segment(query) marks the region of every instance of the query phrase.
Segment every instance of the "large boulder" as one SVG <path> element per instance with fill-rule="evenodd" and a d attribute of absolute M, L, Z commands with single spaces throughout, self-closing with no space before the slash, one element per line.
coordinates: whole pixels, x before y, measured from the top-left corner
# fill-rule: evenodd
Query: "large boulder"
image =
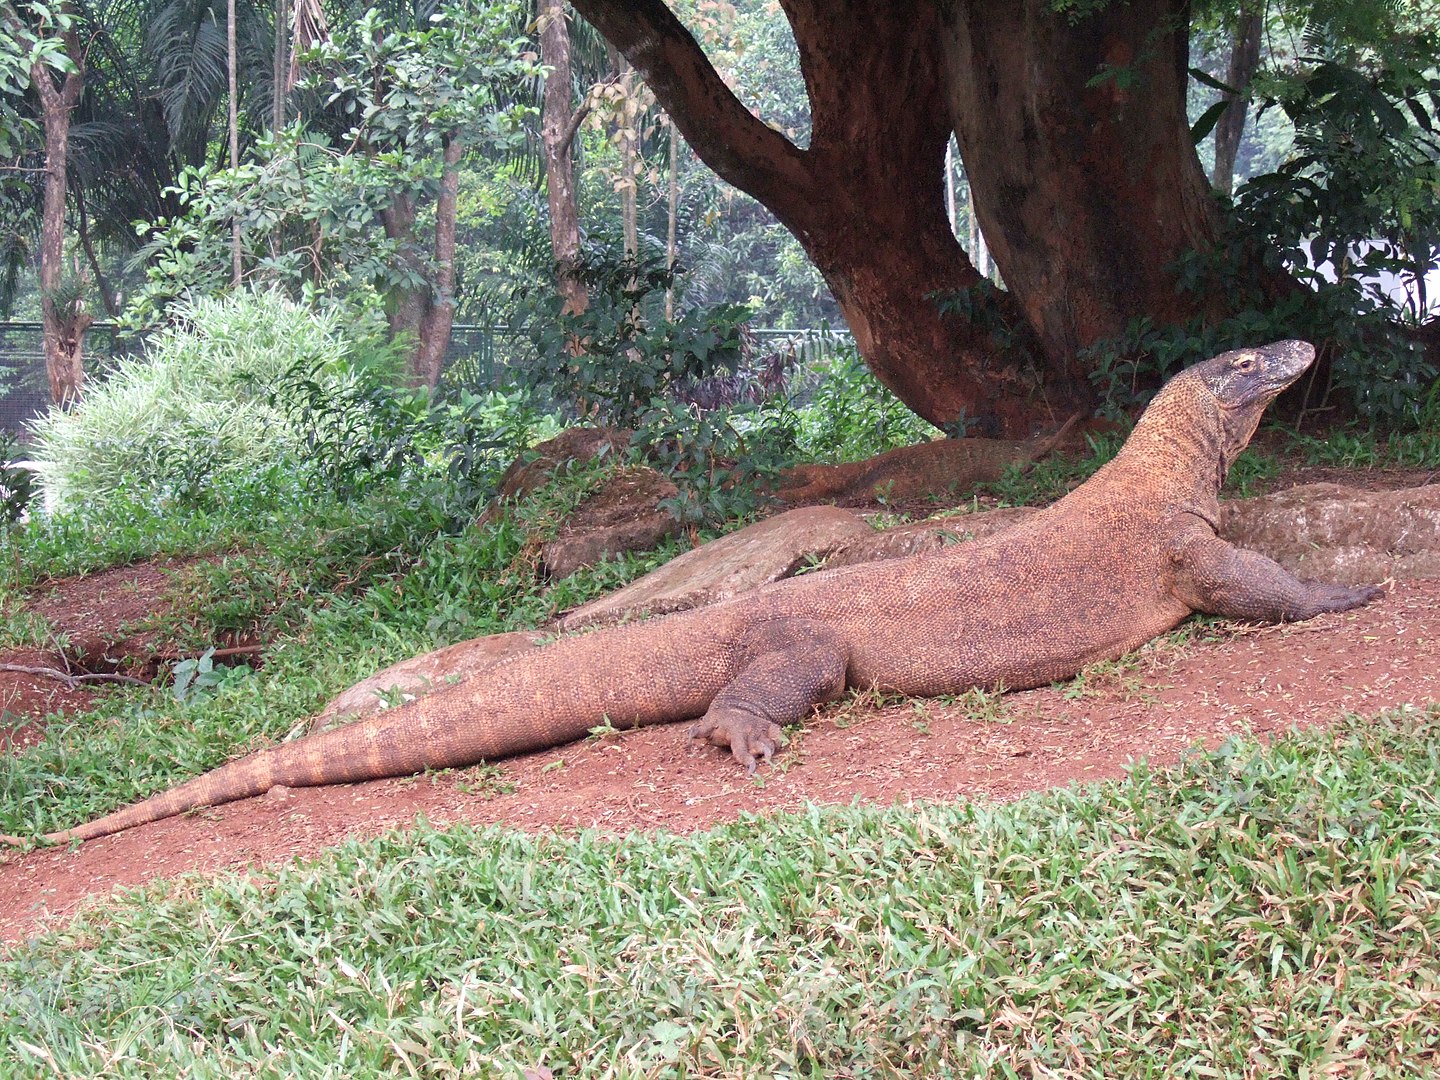
<path fill-rule="evenodd" d="M 672 481 L 654 469 L 644 466 L 632 466 L 618 470 L 568 516 L 556 537 L 542 546 L 542 564 L 551 578 L 563 578 L 584 567 L 623 553 L 649 550 L 682 530 L 679 520 L 660 504 L 678 494 L 678 489 Z"/>
<path fill-rule="evenodd" d="M 1301 578 L 1347 585 L 1373 583 L 1389 578 L 1408 579 L 1440 577 L 1440 483 L 1414 488 L 1372 491 L 1325 483 L 1300 486 L 1268 496 L 1222 503 L 1220 534 L 1236 545 L 1264 553 Z"/>

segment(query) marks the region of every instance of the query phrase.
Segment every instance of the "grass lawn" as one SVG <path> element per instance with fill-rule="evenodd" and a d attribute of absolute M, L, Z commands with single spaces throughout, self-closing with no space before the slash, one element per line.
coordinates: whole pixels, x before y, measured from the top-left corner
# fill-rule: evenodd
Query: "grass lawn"
<path fill-rule="evenodd" d="M 1238 741 L 1166 773 L 1137 769 L 1123 782 L 1029 797 L 1012 804 L 830 809 L 744 821 L 695 835 L 526 835 L 502 829 L 428 828 L 340 848 L 315 861 L 245 876 L 172 880 L 91 912 L 0 959 L 0 1075 L 49 1076 L 566 1076 L 1418 1077 L 1440 1070 L 1440 709 L 1355 718 L 1263 748 Z"/>

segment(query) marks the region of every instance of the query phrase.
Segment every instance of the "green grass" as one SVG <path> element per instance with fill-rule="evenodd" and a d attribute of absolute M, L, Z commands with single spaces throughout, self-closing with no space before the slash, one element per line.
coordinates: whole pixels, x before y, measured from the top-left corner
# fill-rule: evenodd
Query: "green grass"
<path fill-rule="evenodd" d="M 1412 1077 L 1440 1067 L 1440 713 L 1432 706 L 1287 739 L 1269 751 L 1239 742 L 1167 774 L 1139 769 L 1122 784 L 1039 795 L 1014 804 L 830 809 L 744 821 L 695 836 L 520 835 L 503 829 L 418 829 L 254 875 L 159 883 L 0 957 L 0 1076 L 504 1076 L 544 1065 L 560 1076 L 1345 1076 Z M 535 574 L 536 543 L 602 474 L 583 470 L 488 526 L 455 533 L 432 493 L 382 485 L 351 502 L 313 498 L 274 475 L 238 482 L 208 509 L 167 514 L 119 500 L 88 515 L 24 527 L 0 540 L 0 639 L 15 645 L 44 633 L 13 607 L 22 590 L 53 577 L 152 556 L 221 555 L 187 573 L 164 633 L 198 653 L 222 634 L 264 633 L 274 641 L 261 668 L 178 700 L 168 689 L 110 688 L 91 713 L 49 723 L 41 744 L 0 758 L 0 831 L 29 833 L 81 822 L 298 730 L 327 697 L 385 664 L 461 638 L 536 624 L 667 559 L 673 547 L 546 585 Z M 1080 464 L 1054 460 L 1011 482 L 1016 502 L 1053 498 L 1114 452 L 1103 440 Z M 504 782 L 481 770 L 469 782 L 479 798 L 501 791 Z M 1237 466 L 1238 478 L 1263 477 L 1264 462 Z"/>
<path fill-rule="evenodd" d="M 0 964 L 0 1032 L 13 1076 L 516 1076 L 542 1065 L 565 1077 L 799 1076 L 1130 1077 L 1420 1076 L 1440 1066 L 1440 808 L 1440 714 L 1404 710 L 1286 739 L 1267 750 L 1239 741 L 1167 773 L 1138 768 L 1124 782 L 1030 797 L 1013 804 L 819 809 L 731 824 L 694 836 L 525 835 L 498 828 L 415 831 L 340 848 L 312 862 L 250 875 L 162 882 L 15 949 Z"/>
<path fill-rule="evenodd" d="M 191 566 L 177 581 L 176 609 L 158 624 L 163 639 L 194 658 L 228 635 L 269 641 L 260 669 L 183 703 L 168 688 L 111 687 L 90 712 L 48 723 L 39 744 L 0 757 L 0 832 L 28 834 L 59 828 L 129 803 L 270 742 L 298 734 L 328 698 L 386 665 L 464 639 L 538 625 L 647 571 L 677 554 L 679 542 L 589 568 L 549 584 L 537 575 L 537 547 L 585 492 L 603 481 L 603 469 L 577 470 L 486 526 L 447 536 L 441 509 L 400 489 L 380 488 L 356 503 L 310 499 L 303 509 L 259 498 L 234 500 L 217 513 L 150 517 L 144 508 L 133 508 L 133 531 L 109 528 L 122 511 L 86 520 L 63 518 L 23 529 L 0 547 L 8 577 L 0 580 L 0 646 L 21 647 L 43 639 L 43 629 L 18 611 L 22 587 L 56 576 L 155 555 L 210 554 L 215 559 Z"/>

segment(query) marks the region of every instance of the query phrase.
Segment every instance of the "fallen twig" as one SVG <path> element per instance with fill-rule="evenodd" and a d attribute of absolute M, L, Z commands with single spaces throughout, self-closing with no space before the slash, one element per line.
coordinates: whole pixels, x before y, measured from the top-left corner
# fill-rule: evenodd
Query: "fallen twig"
<path fill-rule="evenodd" d="M 0 671 L 21 673 L 54 679 L 65 683 L 73 687 L 87 681 L 110 681 L 143 686 L 154 685 L 145 680 L 129 676 L 111 673 L 91 673 L 71 674 L 55 668 L 14 664 L 0 664 Z"/>

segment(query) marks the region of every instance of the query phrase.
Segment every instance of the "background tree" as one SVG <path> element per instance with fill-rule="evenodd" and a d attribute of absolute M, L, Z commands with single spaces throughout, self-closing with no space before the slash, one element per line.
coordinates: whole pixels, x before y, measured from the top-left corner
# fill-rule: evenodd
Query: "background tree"
<path fill-rule="evenodd" d="M 71 117 L 83 90 L 86 59 L 79 36 L 75 12 L 64 2 L 52 8 L 39 4 L 7 5 L 0 9 L 0 21 L 9 33 L 8 60 L 0 62 L 12 70 L 22 66 L 28 71 L 29 84 L 39 102 L 44 144 L 43 206 L 40 221 L 39 282 L 47 373 L 52 401 L 61 405 L 79 397 L 82 391 L 84 332 L 93 318 L 85 309 L 82 294 L 63 283 Z"/>
<path fill-rule="evenodd" d="M 577 0 L 576 7 L 628 56 L 701 157 L 723 177 L 762 200 L 796 236 L 830 285 L 872 370 L 920 415 L 944 424 L 963 416 L 985 430 L 1021 433 L 1038 420 L 1094 407 L 1097 346 L 1135 339 L 1137 327 L 1254 329 L 1253 311 L 1275 310 L 1295 295 L 1296 284 L 1277 261 L 1262 258 L 1264 243 L 1232 243 L 1236 227 L 1219 211 L 1195 151 L 1187 112 L 1189 5 L 1177 0 L 1143 6 L 1036 0 L 1002 6 L 965 0 L 893 4 L 860 11 L 801 0 L 781 4 L 796 39 L 813 118 L 809 145 L 800 145 L 759 120 L 731 93 L 692 34 L 660 0 Z M 942 185 L 945 143 L 954 128 L 980 221 L 1006 289 L 988 289 L 945 222 Z M 1205 281 L 1193 271 L 1201 260 L 1225 258 L 1230 269 Z"/>
<path fill-rule="evenodd" d="M 542 100 L 541 140 L 543 148 L 551 240 L 556 269 L 557 285 L 566 302 L 566 309 L 572 313 L 583 311 L 587 301 L 584 285 L 579 275 L 580 233 L 574 178 L 572 146 L 579 127 L 572 101 L 572 73 L 566 8 L 562 0 L 540 0 L 537 24 L 541 59 L 546 68 Z"/>

